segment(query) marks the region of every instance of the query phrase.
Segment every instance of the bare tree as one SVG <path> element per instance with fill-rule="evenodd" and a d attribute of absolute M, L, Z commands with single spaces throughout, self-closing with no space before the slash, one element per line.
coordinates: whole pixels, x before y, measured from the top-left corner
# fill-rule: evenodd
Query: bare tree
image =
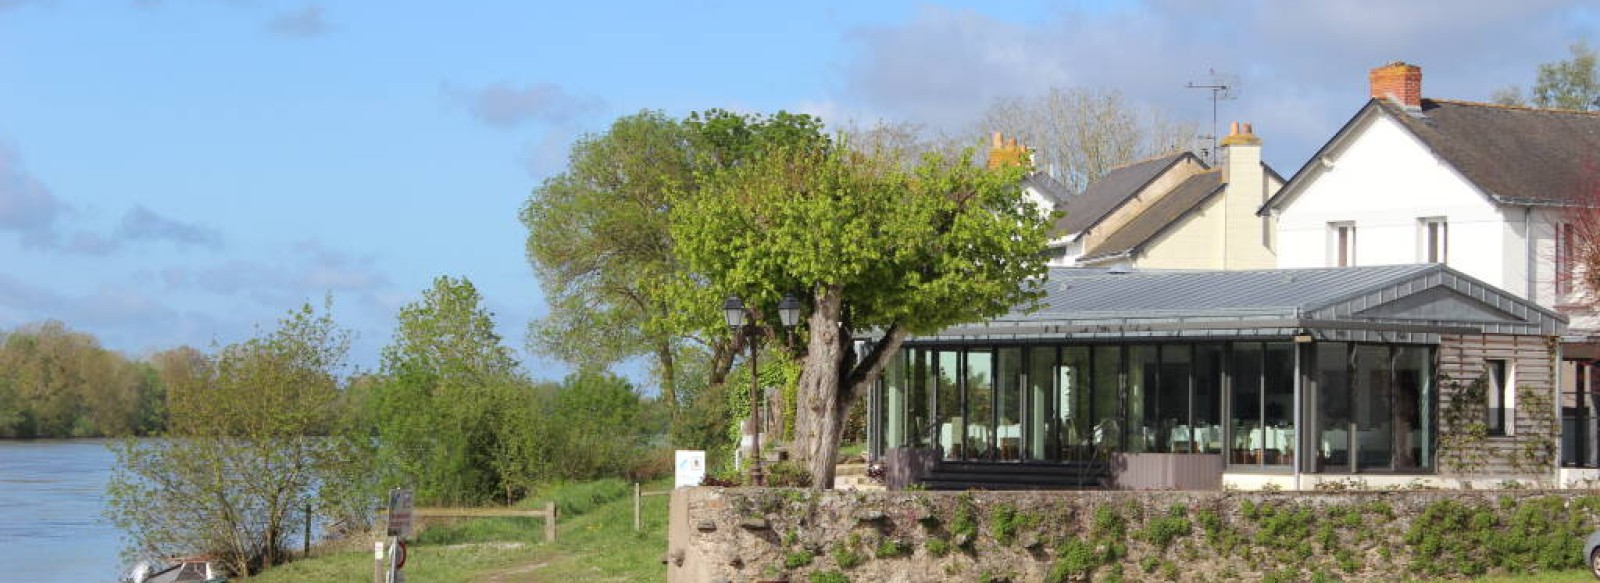
<path fill-rule="evenodd" d="M 1044 95 L 1029 98 L 1015 97 L 998 100 L 988 109 L 976 131 L 982 134 L 995 131 L 1017 136 L 1035 151 L 1034 164 L 1040 170 L 1051 171 L 1074 191 L 1079 191 L 1118 166 L 1156 154 L 1192 148 L 1198 133 L 1198 124 L 1175 120 L 1162 110 L 1142 109 L 1128 103 L 1120 92 L 1074 88 L 1054 88 Z"/>

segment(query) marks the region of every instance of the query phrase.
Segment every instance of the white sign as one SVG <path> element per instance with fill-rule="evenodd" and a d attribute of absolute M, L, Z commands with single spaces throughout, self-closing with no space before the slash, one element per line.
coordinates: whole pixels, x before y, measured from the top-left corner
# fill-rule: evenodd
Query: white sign
<path fill-rule="evenodd" d="M 700 486 L 706 472 L 705 451 L 701 450 L 675 450 L 675 489 L 679 488 Z"/>

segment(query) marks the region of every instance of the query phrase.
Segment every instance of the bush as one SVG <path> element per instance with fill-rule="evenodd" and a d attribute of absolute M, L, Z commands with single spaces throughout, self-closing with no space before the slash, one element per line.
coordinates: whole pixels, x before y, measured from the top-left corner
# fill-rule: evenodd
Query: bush
<path fill-rule="evenodd" d="M 809 583 L 850 583 L 850 579 L 845 575 L 838 571 L 822 571 L 813 573 L 808 576 Z"/>
<path fill-rule="evenodd" d="M 807 550 L 801 550 L 788 553 L 785 557 L 785 568 L 793 569 L 810 565 L 813 560 L 813 554 Z"/>
<path fill-rule="evenodd" d="M 809 470 L 796 463 L 784 461 L 765 466 L 766 472 L 766 485 L 774 487 L 810 487 L 812 480 Z"/>

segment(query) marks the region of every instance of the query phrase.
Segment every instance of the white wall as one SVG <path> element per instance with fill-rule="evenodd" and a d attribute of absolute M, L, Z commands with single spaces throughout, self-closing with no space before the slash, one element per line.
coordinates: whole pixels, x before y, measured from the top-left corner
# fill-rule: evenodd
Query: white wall
<path fill-rule="evenodd" d="M 1448 222 L 1448 265 L 1516 295 L 1526 296 L 1525 259 L 1528 253 L 1517 209 L 1518 223 L 1507 221 L 1507 215 L 1396 122 L 1378 114 L 1355 128 L 1352 139 L 1325 157 L 1330 163 L 1280 211 L 1278 222 L 1278 266 L 1284 268 L 1331 267 L 1329 222 L 1353 222 L 1356 227 L 1355 265 L 1410 264 L 1424 261 L 1419 218 L 1444 216 Z"/>

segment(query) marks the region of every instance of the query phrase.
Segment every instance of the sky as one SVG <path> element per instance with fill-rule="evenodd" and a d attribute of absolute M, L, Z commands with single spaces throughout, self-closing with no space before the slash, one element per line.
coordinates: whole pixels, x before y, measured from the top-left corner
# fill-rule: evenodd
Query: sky
<path fill-rule="evenodd" d="M 1223 73 L 1237 79 L 1236 98 L 1219 103 L 1220 120 L 1253 122 L 1267 162 L 1288 177 L 1366 102 L 1368 69 L 1399 59 L 1420 65 L 1425 96 L 1484 101 L 1497 88 L 1532 84 L 1538 64 L 1563 59 L 1574 41 L 1600 45 L 1600 4 L 1577 0 L 1224 0 L 908 2 L 496 2 L 192 0 L 0 0 L 0 331 L 53 318 L 135 358 L 183 344 L 204 348 L 236 342 L 268 330 L 291 308 L 332 297 L 334 318 L 354 334 L 351 361 L 371 371 L 392 334 L 396 312 L 443 275 L 468 278 L 479 288 L 505 339 L 535 378 L 559 379 L 567 369 L 525 349 L 526 326 L 547 311 L 523 250 L 528 235 L 516 213 L 543 179 L 562 171 L 571 141 L 643 108 L 681 115 L 714 107 L 749 112 L 795 111 L 816 114 L 832 126 L 892 121 L 981 135 L 974 122 L 996 98 L 1036 96 L 1054 87 L 1118 90 L 1131 102 L 1210 125 L 1209 95 L 1184 86 Z"/>

